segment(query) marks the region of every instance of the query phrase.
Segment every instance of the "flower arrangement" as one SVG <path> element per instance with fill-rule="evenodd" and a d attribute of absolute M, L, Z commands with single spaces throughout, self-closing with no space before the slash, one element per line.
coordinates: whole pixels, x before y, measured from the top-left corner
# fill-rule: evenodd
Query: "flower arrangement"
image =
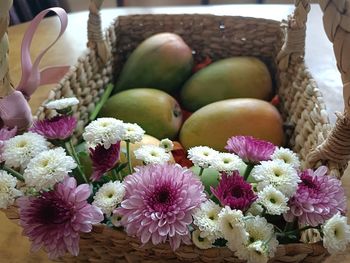
<path fill-rule="evenodd" d="M 228 152 L 219 152 L 206 146 L 197 146 L 188 150 L 186 164 L 192 163 L 194 167 L 182 166 L 172 161 L 173 142 L 168 139 L 162 140 L 159 146 L 143 145 L 132 153 L 130 144 L 141 141 L 145 132 L 136 124 L 126 123 L 113 118 L 99 118 L 86 125 L 83 136 L 85 148 L 78 152 L 71 142 L 71 137 L 77 125 L 77 121 L 71 114 L 71 107 L 79 103 L 74 97 L 48 103 L 46 107 L 56 110 L 57 115 L 51 119 L 36 121 L 28 132 L 16 136 L 16 129 L 3 128 L 0 132 L 0 151 L 2 163 L 0 173 L 0 208 L 5 209 L 15 203 L 19 206 L 20 224 L 32 243 L 33 251 L 43 247 L 52 259 L 62 256 L 68 252 L 75 256 L 79 254 L 79 234 L 90 232 L 94 224 L 102 223 L 112 228 L 122 228 L 128 235 L 137 237 L 144 244 L 150 241 L 155 245 L 168 242 L 174 251 L 183 243 L 196 245 L 200 249 L 227 246 L 239 258 L 248 262 L 267 262 L 274 254 L 279 243 L 303 242 L 307 243 L 322 242 L 330 253 L 342 252 L 350 241 L 350 227 L 345 216 L 346 197 L 340 181 L 328 173 L 327 168 L 322 166 L 315 170 L 301 170 L 298 156 L 290 150 L 247 136 L 236 136 L 228 139 L 226 147 Z M 92 164 L 92 174 L 87 174 L 82 158 L 89 159 Z M 144 165 L 133 167 L 131 155 L 143 161 Z M 121 150 L 122 141 L 126 146 L 126 152 Z"/>

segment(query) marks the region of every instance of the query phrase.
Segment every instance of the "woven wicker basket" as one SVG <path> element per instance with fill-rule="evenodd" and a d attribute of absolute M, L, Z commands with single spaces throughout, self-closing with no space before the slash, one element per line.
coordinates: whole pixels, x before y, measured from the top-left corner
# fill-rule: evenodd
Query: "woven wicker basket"
<path fill-rule="evenodd" d="M 209 55 L 214 61 L 226 57 L 247 55 L 259 57 L 268 65 L 274 79 L 276 91 L 282 100 L 280 110 L 286 124 L 288 137 L 288 146 L 300 155 L 303 167 L 315 167 L 322 162 L 328 166 L 333 174 L 341 176 L 347 164 L 349 143 L 339 143 L 339 138 L 349 137 L 350 131 L 346 115 L 339 116 L 335 129 L 331 129 L 322 96 L 304 64 L 305 22 L 310 6 L 307 0 L 295 0 L 296 10 L 285 24 L 271 20 L 243 17 L 204 15 L 137 15 L 118 17 L 112 25 L 107 29 L 106 34 L 102 34 L 99 13 L 102 0 L 91 0 L 88 33 L 90 50 L 78 62 L 50 94 L 48 100 L 75 95 L 81 102 L 74 110 L 75 115 L 79 120 L 76 139 L 81 135 L 84 125 L 88 123 L 89 116 L 103 93 L 106 85 L 114 82 L 128 56 L 141 41 L 155 33 L 168 31 L 178 33 L 189 46 L 193 48 L 195 59 L 200 61 Z M 117 231 L 100 225 L 93 228 L 93 232 L 81 236 L 79 257 L 75 258 L 70 256 L 63 258 L 63 262 L 201 262 L 240 262 L 228 248 L 217 248 L 201 250 L 193 246 L 182 246 L 174 252 L 168 244 L 141 246 L 139 241 L 126 235 L 124 231 Z M 329 255 L 321 244 L 297 244 L 280 245 L 274 259 L 270 262 L 319 262 Z M 331 19 L 350 6 L 349 0 L 322 1 L 321 7 L 325 10 L 325 28 L 330 31 L 329 36 L 334 40 L 335 25 Z M 337 31 L 343 33 L 335 40 L 337 60 L 344 54 L 339 50 L 344 47 L 338 43 L 348 38 L 349 34 L 344 33 L 349 26 L 341 23 L 337 16 Z M 16 207 L 4 211 L 11 220 L 18 221 L 18 215 Z M 41 106 L 36 115 L 40 119 L 48 117 L 53 113 Z M 349 70 L 339 63 L 339 67 L 343 75 L 344 84 L 349 80 Z M 322 147 L 318 146 L 324 141 Z"/>

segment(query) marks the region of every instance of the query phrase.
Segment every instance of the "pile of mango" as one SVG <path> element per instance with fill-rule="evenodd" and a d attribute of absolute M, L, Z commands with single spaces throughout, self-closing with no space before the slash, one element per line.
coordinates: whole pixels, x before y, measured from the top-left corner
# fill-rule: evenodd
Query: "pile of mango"
<path fill-rule="evenodd" d="M 193 73 L 194 63 L 192 50 L 179 35 L 171 33 L 161 33 L 152 36 L 143 41 L 128 58 L 120 74 L 114 90 L 114 95 L 109 98 L 100 111 L 100 117 L 113 117 L 124 121 L 138 124 L 145 130 L 147 134 L 159 139 L 167 138 L 179 141 L 186 150 L 190 147 L 204 145 L 223 151 L 229 137 L 237 135 L 249 135 L 272 142 L 276 145 L 283 145 L 284 139 L 281 116 L 275 107 L 268 102 L 273 96 L 273 86 L 271 76 L 267 67 L 262 61 L 254 57 L 232 57 L 218 60 Z"/>

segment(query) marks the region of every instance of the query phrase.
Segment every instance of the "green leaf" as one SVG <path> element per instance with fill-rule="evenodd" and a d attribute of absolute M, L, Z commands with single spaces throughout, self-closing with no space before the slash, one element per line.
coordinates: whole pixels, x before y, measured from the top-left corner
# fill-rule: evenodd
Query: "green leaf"
<path fill-rule="evenodd" d="M 114 88 L 113 84 L 108 84 L 106 87 L 105 91 L 100 100 L 95 107 L 94 111 L 91 114 L 89 118 L 90 122 L 91 121 L 95 120 L 98 114 L 102 107 L 110 96 Z"/>

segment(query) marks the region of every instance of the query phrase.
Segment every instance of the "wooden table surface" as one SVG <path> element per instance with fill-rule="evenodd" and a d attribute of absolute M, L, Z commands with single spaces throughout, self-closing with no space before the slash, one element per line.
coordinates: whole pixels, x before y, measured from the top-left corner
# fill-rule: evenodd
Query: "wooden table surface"
<path fill-rule="evenodd" d="M 323 30 L 322 13 L 318 5 L 312 5 L 307 25 L 306 54 L 306 63 L 310 70 L 325 98 L 331 121 L 335 121 L 334 111 L 343 111 L 342 87 L 339 73 L 337 69 L 332 47 Z M 293 12 L 293 6 L 289 5 L 223 5 L 219 6 L 203 6 L 160 8 L 151 7 L 139 8 L 120 8 L 106 9 L 102 11 L 102 19 L 104 29 L 112 22 L 114 18 L 120 15 L 159 13 L 208 13 L 220 15 L 236 15 L 266 18 L 280 21 Z M 41 67 L 63 64 L 68 65 L 73 65 L 86 49 L 86 30 L 87 12 L 70 13 L 68 27 L 65 33 L 52 49 L 48 52 L 42 61 Z M 18 263 L 27 262 L 50 262 L 43 252 L 33 254 L 29 253 L 30 245 L 26 238 L 21 236 L 21 229 L 12 223 L 0 212 L 0 262 Z M 9 28 L 10 52 L 10 66 L 12 79 L 16 85 L 19 81 L 21 75 L 20 56 L 20 46 L 24 32 L 29 24 L 21 24 Z M 33 58 L 52 41 L 57 37 L 59 22 L 55 16 L 44 20 L 38 29 L 33 41 L 31 52 Z M 31 107 L 34 113 L 46 96 L 53 85 L 47 85 L 40 88 L 33 96 L 30 102 Z M 334 256 L 327 260 L 328 263 L 332 262 L 343 263 L 350 262 L 350 249 L 340 255 Z M 347 193 L 349 204 L 350 198 L 350 172 L 347 171 L 342 180 Z"/>

